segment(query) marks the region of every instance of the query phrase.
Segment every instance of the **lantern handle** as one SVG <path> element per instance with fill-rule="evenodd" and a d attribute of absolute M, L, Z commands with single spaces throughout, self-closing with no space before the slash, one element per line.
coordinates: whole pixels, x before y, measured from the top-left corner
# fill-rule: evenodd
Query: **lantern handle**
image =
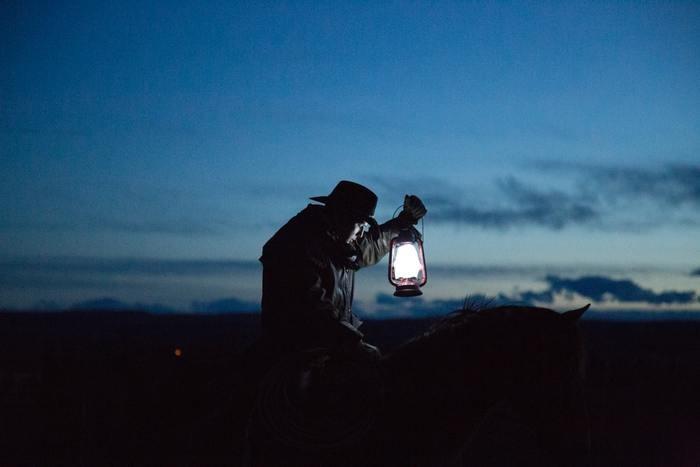
<path fill-rule="evenodd" d="M 421 216 L 420 222 L 421 220 L 421 230 L 420 232 L 421 240 L 424 241 L 424 220 Z M 392 216 L 392 219 L 396 218 L 398 211 L 403 208 L 403 204 L 400 204 L 395 210 Z"/>

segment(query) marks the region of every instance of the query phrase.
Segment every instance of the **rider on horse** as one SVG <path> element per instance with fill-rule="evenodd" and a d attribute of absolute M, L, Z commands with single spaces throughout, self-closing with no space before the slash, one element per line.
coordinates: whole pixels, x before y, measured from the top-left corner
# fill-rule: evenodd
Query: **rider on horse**
<path fill-rule="evenodd" d="M 320 204 L 310 204 L 275 233 L 264 246 L 261 260 L 263 267 L 262 314 L 263 341 L 279 357 L 296 351 L 318 347 L 340 350 L 372 358 L 380 357 L 379 349 L 363 340 L 363 335 L 358 329 L 362 323 L 352 311 L 355 270 L 378 263 L 388 252 L 391 240 L 401 229 L 410 227 L 426 214 L 426 208 L 417 196 L 405 196 L 402 213 L 380 226 L 373 218 L 378 197 L 368 188 L 350 181 L 340 181 L 328 196 L 311 197 Z"/>

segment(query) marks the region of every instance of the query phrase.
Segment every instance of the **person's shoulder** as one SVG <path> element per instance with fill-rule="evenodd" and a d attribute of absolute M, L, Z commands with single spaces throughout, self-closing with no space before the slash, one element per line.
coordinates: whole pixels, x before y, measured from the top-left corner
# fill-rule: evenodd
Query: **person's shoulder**
<path fill-rule="evenodd" d="M 325 218 L 321 210 L 321 206 L 311 204 L 294 216 L 273 235 L 272 239 L 278 238 L 287 241 L 298 243 L 303 243 L 313 239 L 323 234 L 327 229 Z"/>
<path fill-rule="evenodd" d="M 322 211 L 322 206 L 310 204 L 292 218 L 272 236 L 264 246 L 262 260 L 277 258 L 287 258 L 297 260 L 323 258 L 323 251 L 324 237 L 327 233 L 327 228 Z"/>
<path fill-rule="evenodd" d="M 320 205 L 314 204 L 309 204 L 291 219 L 300 222 L 308 222 L 317 225 L 321 226 L 326 224 L 326 216 L 324 212 L 324 207 Z"/>

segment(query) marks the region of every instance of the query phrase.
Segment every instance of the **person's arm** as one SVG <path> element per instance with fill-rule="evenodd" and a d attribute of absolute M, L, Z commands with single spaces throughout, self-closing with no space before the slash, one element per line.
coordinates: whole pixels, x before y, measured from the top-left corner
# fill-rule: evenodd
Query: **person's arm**
<path fill-rule="evenodd" d="M 307 262 L 297 276 L 305 293 L 305 305 L 303 309 L 306 311 L 309 326 L 328 338 L 330 346 L 354 343 L 362 339 L 363 334 L 350 323 L 340 320 L 341 313 L 332 302 L 332 290 L 325 290 L 321 276 L 323 272 L 312 262 Z"/>
<path fill-rule="evenodd" d="M 298 255 L 283 262 L 265 265 L 270 279 L 269 284 L 277 298 L 276 309 L 288 309 L 294 322 L 293 328 L 301 328 L 315 336 L 318 342 L 328 347 L 345 346 L 351 346 L 362 340 L 363 334 L 351 324 L 340 320 L 341 314 L 332 301 L 332 290 L 327 290 L 323 280 L 325 275 L 329 275 L 325 283 L 331 281 L 332 272 L 328 270 L 328 266 L 321 260 L 317 259 L 313 253 L 308 252 L 304 255 Z"/>
<path fill-rule="evenodd" d="M 323 266 L 312 261 L 307 261 L 299 271 L 298 276 L 306 291 L 307 310 L 309 311 L 307 325 L 320 337 L 319 341 L 323 342 L 325 347 L 339 350 L 357 358 L 373 360 L 381 358 L 381 352 L 378 347 L 367 343 L 363 340 L 364 335 L 350 323 L 339 319 L 340 314 L 333 304 L 330 298 L 330 292 L 324 289 L 322 280 Z"/>
<path fill-rule="evenodd" d="M 377 263 L 389 252 L 391 241 L 399 232 L 405 223 L 397 217 L 388 221 L 381 225 L 375 224 L 370 227 L 370 231 L 358 242 L 358 246 L 361 256 L 358 260 L 358 265 L 361 267 L 371 266 Z"/>
<path fill-rule="evenodd" d="M 404 199 L 404 204 L 402 212 L 396 217 L 380 225 L 374 223 L 371 227 L 369 232 L 357 243 L 362 256 L 358 260 L 358 266 L 364 267 L 376 264 L 389 252 L 391 240 L 399 234 L 400 230 L 412 227 L 428 212 L 421 200 L 417 196 L 411 195 L 406 195 Z"/>

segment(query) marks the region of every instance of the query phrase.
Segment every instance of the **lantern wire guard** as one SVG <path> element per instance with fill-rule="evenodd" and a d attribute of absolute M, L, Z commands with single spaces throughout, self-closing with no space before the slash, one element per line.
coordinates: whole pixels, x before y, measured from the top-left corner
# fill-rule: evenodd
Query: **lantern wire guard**
<path fill-rule="evenodd" d="M 423 274 L 420 283 L 408 280 L 403 284 L 398 283 L 393 277 L 395 273 L 393 266 L 395 261 L 393 246 L 394 239 L 392 243 L 388 274 L 390 283 L 396 287 L 394 296 L 401 297 L 409 297 L 422 295 L 420 287 L 427 282 L 427 273 L 422 246 L 424 237 L 424 221 L 421 217 L 421 232 L 418 232 L 415 228 L 411 229 L 406 229 L 407 233 L 413 230 L 415 234 L 411 233 L 410 235 L 418 235 L 415 239 L 419 242 L 420 250 L 411 250 L 416 252 L 415 259 L 422 269 Z M 392 218 L 395 218 L 398 212 L 404 206 L 399 206 L 394 212 Z"/>

